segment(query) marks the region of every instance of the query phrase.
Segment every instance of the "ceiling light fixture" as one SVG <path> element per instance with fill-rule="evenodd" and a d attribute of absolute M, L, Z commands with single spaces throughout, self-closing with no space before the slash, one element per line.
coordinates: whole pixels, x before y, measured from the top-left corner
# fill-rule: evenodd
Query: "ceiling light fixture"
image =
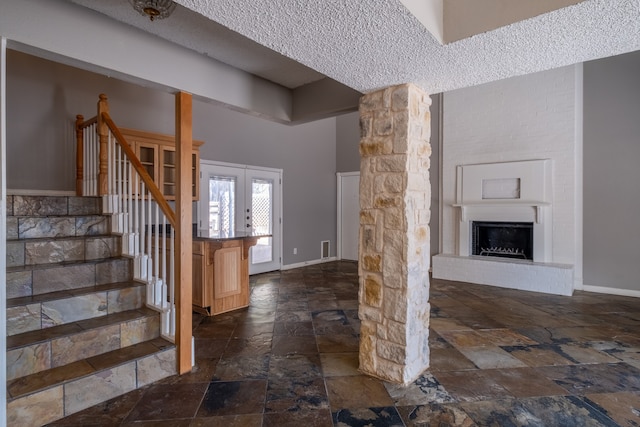
<path fill-rule="evenodd" d="M 151 21 L 167 18 L 173 12 L 176 7 L 176 3 L 171 0 L 129 0 L 135 10 L 139 12 L 141 15 L 149 17 Z"/>

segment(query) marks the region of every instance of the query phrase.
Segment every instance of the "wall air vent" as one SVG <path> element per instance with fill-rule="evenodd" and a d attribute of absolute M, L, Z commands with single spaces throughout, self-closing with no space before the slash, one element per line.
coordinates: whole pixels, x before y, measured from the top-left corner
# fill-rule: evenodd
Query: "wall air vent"
<path fill-rule="evenodd" d="M 324 241 L 321 241 L 321 259 L 326 259 L 330 257 L 330 241 L 328 240 Z"/>

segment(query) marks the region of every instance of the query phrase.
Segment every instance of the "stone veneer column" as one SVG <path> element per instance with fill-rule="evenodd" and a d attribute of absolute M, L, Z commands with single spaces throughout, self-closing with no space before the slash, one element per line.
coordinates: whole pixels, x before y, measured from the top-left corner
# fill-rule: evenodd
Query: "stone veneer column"
<path fill-rule="evenodd" d="M 360 371 L 393 382 L 408 384 L 417 378 L 429 365 L 428 329 L 430 312 L 428 271 L 430 260 L 430 189 L 429 172 L 431 148 L 430 143 L 430 97 L 417 86 L 409 84 L 389 88 L 364 95 L 360 102 L 361 141 L 359 276 L 359 317 L 361 321 L 360 354 Z"/>

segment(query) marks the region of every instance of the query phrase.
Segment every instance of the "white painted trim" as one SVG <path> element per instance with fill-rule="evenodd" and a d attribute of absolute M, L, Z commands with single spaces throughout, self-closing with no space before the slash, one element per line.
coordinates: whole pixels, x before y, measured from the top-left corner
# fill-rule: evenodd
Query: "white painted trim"
<path fill-rule="evenodd" d="M 336 182 L 337 188 L 337 213 L 336 211 L 337 219 L 336 252 L 336 257 L 338 260 L 342 260 L 342 204 L 342 181 L 343 177 L 360 176 L 360 170 L 355 172 L 337 172 L 336 174 L 337 178 Z"/>
<path fill-rule="evenodd" d="M 215 166 L 230 167 L 244 169 L 250 169 L 255 170 L 268 171 L 281 174 L 283 173 L 283 169 L 249 165 L 224 162 L 211 160 L 201 159 L 200 164 Z"/>
<path fill-rule="evenodd" d="M 41 196 L 76 196 L 76 191 L 50 190 L 45 190 L 23 189 L 7 189 L 7 195 L 18 195 Z"/>
<path fill-rule="evenodd" d="M 282 265 L 281 270 L 287 270 L 299 268 L 307 266 L 325 263 L 335 261 L 337 260 L 337 257 L 328 257 L 330 258 L 311 260 L 292 264 Z"/>
<path fill-rule="evenodd" d="M 6 381 L 6 301 L 7 296 L 6 291 L 6 226 L 6 211 L 7 205 L 6 201 L 7 197 L 6 182 L 6 122 L 6 55 L 7 39 L 3 37 L 0 40 L 0 225 L 0 267 L 0 278 L 2 278 L 0 288 L 0 329 L 0 408 L 7 408 Z M 6 426 L 7 421 L 6 410 L 0 411 L 0 427 Z"/>
<path fill-rule="evenodd" d="M 438 183 L 439 216 L 438 223 L 438 253 L 443 253 L 443 234 L 444 232 L 443 228 L 444 208 L 443 197 L 444 193 L 443 184 L 443 176 L 444 154 L 443 146 L 444 132 L 444 100 L 445 98 L 444 93 L 440 93 L 438 117 L 438 172 L 439 170 Z M 433 192 L 433 184 L 430 185 Z"/>
<path fill-rule="evenodd" d="M 574 290 L 583 287 L 583 254 L 584 250 L 583 245 L 583 211 L 584 207 L 583 196 L 583 172 L 584 164 L 583 155 L 584 145 L 583 128 L 584 124 L 583 115 L 584 104 L 583 95 L 584 90 L 583 77 L 583 64 L 575 64 L 575 108 L 574 116 L 575 118 L 574 133 L 575 147 L 575 170 L 574 172 L 575 188 L 574 240 Z"/>
<path fill-rule="evenodd" d="M 607 287 L 600 286 L 582 285 L 582 291 L 589 292 L 607 294 L 613 295 L 633 297 L 640 298 L 640 290 L 635 290 Z"/>

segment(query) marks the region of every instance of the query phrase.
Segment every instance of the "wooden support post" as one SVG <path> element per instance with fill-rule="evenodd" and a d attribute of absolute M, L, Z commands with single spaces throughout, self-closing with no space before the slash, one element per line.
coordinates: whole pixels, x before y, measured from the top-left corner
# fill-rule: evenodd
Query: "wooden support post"
<path fill-rule="evenodd" d="M 178 347 L 177 368 L 179 375 L 191 371 L 192 331 L 192 248 L 193 233 L 192 226 L 192 118 L 192 95 L 184 92 L 178 92 L 175 96 L 176 123 L 175 127 L 176 141 L 176 164 L 177 186 L 175 206 L 176 218 L 176 280 L 176 306 L 177 310 L 176 321 L 176 343 Z"/>
<path fill-rule="evenodd" d="M 76 115 L 76 146 L 77 144 L 76 153 L 76 196 L 82 196 L 83 192 L 84 156 L 84 146 L 83 135 L 84 131 L 81 127 L 84 121 L 83 115 Z"/>
<path fill-rule="evenodd" d="M 101 196 L 107 194 L 108 190 L 108 138 L 109 132 L 108 127 L 102 116 L 102 113 L 109 113 L 109 109 L 107 97 L 105 94 L 100 94 L 98 104 L 97 125 L 97 129 L 99 137 L 99 162 L 97 190 L 97 194 Z"/>

